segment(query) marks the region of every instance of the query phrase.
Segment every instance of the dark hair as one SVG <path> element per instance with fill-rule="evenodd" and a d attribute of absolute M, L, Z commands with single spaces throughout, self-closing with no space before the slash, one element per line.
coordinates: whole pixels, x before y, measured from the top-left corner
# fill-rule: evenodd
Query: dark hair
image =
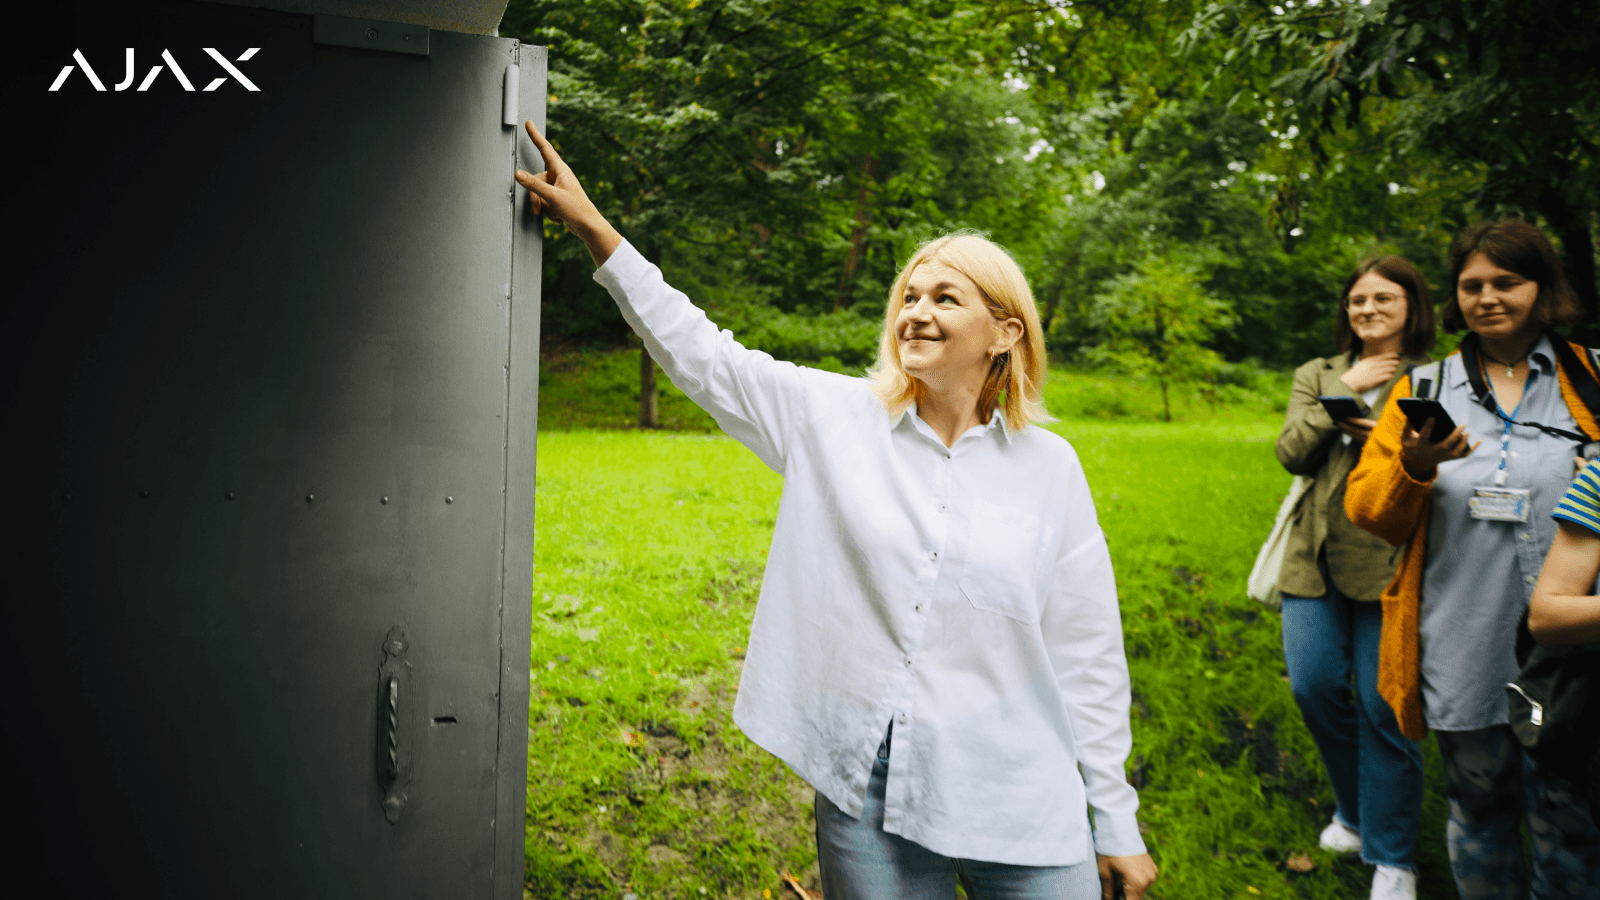
<path fill-rule="evenodd" d="M 1449 296 L 1442 309 L 1442 322 L 1447 331 L 1457 333 L 1465 327 L 1465 320 L 1459 306 L 1458 284 L 1461 273 L 1470 257 L 1476 253 L 1483 253 L 1491 263 L 1538 284 L 1538 293 L 1529 319 L 1541 329 L 1577 323 L 1583 316 L 1583 310 L 1561 262 L 1549 241 L 1540 229 L 1528 223 L 1516 220 L 1482 223 L 1467 228 L 1452 243 L 1449 254 Z"/>
<path fill-rule="evenodd" d="M 1363 344 L 1351 326 L 1348 309 L 1349 294 L 1358 280 L 1366 274 L 1374 273 L 1402 287 L 1406 294 L 1407 314 L 1402 333 L 1402 351 L 1409 356 L 1424 356 L 1436 343 L 1436 329 L 1431 294 L 1424 278 L 1412 263 L 1396 254 L 1364 260 L 1357 266 L 1342 288 L 1335 330 L 1336 344 L 1340 352 L 1361 352 Z"/>

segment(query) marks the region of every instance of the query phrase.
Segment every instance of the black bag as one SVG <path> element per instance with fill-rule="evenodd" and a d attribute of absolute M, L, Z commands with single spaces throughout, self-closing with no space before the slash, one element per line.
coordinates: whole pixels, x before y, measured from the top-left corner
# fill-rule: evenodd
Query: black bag
<path fill-rule="evenodd" d="M 1529 632 L 1526 610 L 1518 626 L 1516 649 L 1520 672 L 1506 687 L 1510 725 L 1518 740 L 1542 767 L 1573 782 L 1581 790 L 1593 795 L 1598 786 L 1590 776 L 1600 750 L 1600 652 L 1592 645 L 1540 647 Z"/>

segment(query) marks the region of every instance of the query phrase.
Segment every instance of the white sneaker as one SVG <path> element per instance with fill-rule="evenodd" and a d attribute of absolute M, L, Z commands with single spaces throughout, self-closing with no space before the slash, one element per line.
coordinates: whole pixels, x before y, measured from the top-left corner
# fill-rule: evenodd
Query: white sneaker
<path fill-rule="evenodd" d="M 1359 853 L 1362 847 L 1362 841 L 1359 832 L 1350 829 L 1336 817 L 1322 832 L 1319 839 L 1320 846 L 1324 849 L 1340 853 Z"/>
<path fill-rule="evenodd" d="M 1416 900 L 1416 873 L 1412 870 L 1393 866 L 1377 865 L 1369 900 Z"/>

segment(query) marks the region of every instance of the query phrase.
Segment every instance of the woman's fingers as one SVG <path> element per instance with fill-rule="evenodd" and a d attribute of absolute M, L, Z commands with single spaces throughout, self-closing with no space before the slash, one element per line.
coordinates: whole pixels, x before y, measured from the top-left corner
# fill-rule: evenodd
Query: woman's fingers
<path fill-rule="evenodd" d="M 555 174 L 559 172 L 564 164 L 560 156 L 549 142 L 530 121 L 525 121 L 525 128 L 543 158 L 547 172 L 552 176 L 550 180 L 555 181 Z"/>

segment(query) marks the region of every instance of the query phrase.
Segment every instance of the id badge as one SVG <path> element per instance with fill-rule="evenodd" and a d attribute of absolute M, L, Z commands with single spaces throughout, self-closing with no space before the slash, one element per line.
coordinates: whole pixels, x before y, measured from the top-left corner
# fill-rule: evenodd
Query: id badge
<path fill-rule="evenodd" d="M 1491 486 L 1479 486 L 1474 488 L 1474 496 L 1469 499 L 1470 514 L 1474 519 L 1522 523 L 1528 522 L 1531 493 L 1529 489 Z"/>

